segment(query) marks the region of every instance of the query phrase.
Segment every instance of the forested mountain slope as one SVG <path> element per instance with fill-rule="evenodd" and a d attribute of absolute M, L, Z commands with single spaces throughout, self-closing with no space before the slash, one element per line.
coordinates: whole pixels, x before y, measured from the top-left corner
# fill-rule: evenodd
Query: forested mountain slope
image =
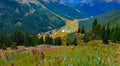
<path fill-rule="evenodd" d="M 10 33 L 15 31 L 16 30 L 20 30 L 28 32 L 42 32 L 47 31 L 49 30 L 58 28 L 66 24 L 65 23 L 61 18 L 60 18 L 54 14 L 50 12 L 50 11 L 46 9 L 37 1 L 30 1 L 32 2 L 25 1 L 21 1 L 17 0 L 19 1 L 11 0 L 0 0 L 0 32 Z"/>
<path fill-rule="evenodd" d="M 120 27 L 120 10 L 114 10 L 116 11 L 108 12 L 110 13 L 100 15 L 93 18 L 87 19 L 89 20 L 82 21 L 78 24 L 81 26 L 85 26 L 85 27 L 87 30 L 91 28 L 89 27 L 92 27 L 92 25 L 95 19 L 97 19 L 98 23 L 102 24 L 103 25 L 107 25 L 109 23 L 111 27 L 113 27 L 117 25 L 119 25 Z"/>

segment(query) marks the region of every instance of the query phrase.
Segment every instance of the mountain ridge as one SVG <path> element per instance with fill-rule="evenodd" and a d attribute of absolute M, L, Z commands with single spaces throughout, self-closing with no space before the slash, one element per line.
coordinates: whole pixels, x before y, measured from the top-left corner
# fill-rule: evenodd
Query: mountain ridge
<path fill-rule="evenodd" d="M 97 2 L 103 3 L 102 2 L 110 3 L 108 2 L 116 2 L 120 3 L 120 0 L 57 0 L 63 3 L 67 3 L 71 4 L 76 3 L 88 3 L 86 4 L 90 3 Z"/>
<path fill-rule="evenodd" d="M 87 20 L 86 20 L 79 22 L 79 26 L 85 26 L 85 28 L 87 31 L 91 28 L 94 21 L 96 18 L 98 20 L 98 24 L 99 23 L 102 25 L 108 26 L 106 25 L 110 24 L 110 27 L 115 27 L 116 25 L 120 26 L 120 18 L 119 20 L 120 14 L 120 10 L 117 10 L 104 14 L 96 16 Z"/>
<path fill-rule="evenodd" d="M 94 16 L 102 14 L 113 11 L 114 10 L 120 9 L 120 0 L 74 0 L 76 1 L 72 0 L 68 1 L 69 0 L 61 0 L 59 1 L 65 4 L 67 4 L 85 13 L 89 15 L 90 16 Z"/>
<path fill-rule="evenodd" d="M 65 23 L 62 19 L 58 17 L 54 14 L 53 14 L 47 10 L 42 7 L 41 5 L 37 5 L 33 3 L 30 2 L 28 6 L 28 2 L 27 4 L 22 3 L 18 3 L 17 1 L 10 0 L 12 1 L 8 0 L 1 0 L 0 5 L 4 7 L 2 7 L 0 8 L 0 12 L 1 16 L 0 17 L 0 21 L 3 25 L 2 27 L 1 25 L 1 30 L 0 30 L 1 32 L 5 32 L 10 33 L 15 31 L 18 30 L 26 31 L 31 32 L 42 32 L 47 31 L 53 29 L 55 29 L 64 25 L 65 25 Z"/>
<path fill-rule="evenodd" d="M 15 31 L 18 30 L 29 32 L 35 32 L 39 33 L 40 32 L 44 32 L 54 29 L 56 29 L 65 25 L 65 20 L 67 19 L 71 19 L 73 18 L 74 20 L 74 15 L 71 15 L 69 18 L 63 15 L 68 15 L 73 13 L 71 11 L 69 14 L 67 13 L 60 14 L 63 12 L 56 12 L 47 7 L 48 6 L 52 7 L 50 6 L 52 5 L 47 4 L 49 5 L 42 4 L 44 3 L 40 1 L 42 0 L 0 0 L 0 24 L 1 24 L 0 28 L 0 32 L 3 32 L 10 33 Z M 63 7 L 64 9 L 70 8 L 67 10 L 72 9 L 74 12 L 74 9 L 71 8 L 67 6 L 62 6 L 64 5 L 54 2 L 53 1 L 53 5 L 56 4 Z M 78 16 L 82 14 L 79 13 L 75 10 L 74 14 L 75 13 L 79 14 Z M 55 9 L 57 8 L 53 7 L 53 9 Z M 59 9 L 57 9 L 57 10 L 61 10 Z"/>

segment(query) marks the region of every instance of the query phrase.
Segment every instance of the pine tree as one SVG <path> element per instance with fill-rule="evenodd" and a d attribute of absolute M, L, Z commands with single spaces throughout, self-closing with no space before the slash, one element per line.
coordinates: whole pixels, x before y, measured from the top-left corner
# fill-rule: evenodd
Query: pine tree
<path fill-rule="evenodd" d="M 10 43 L 12 42 L 10 35 L 6 34 L 4 40 L 5 40 L 4 44 L 5 43 L 7 47 L 10 47 Z"/>
<path fill-rule="evenodd" d="M 113 28 L 113 30 L 112 30 L 110 35 L 112 36 L 110 36 L 112 41 L 116 43 L 119 42 L 120 42 L 120 27 L 119 26 L 115 26 L 117 27 Z"/>
<path fill-rule="evenodd" d="M 104 45 L 105 44 L 109 44 L 109 39 L 107 35 L 107 34 L 106 32 L 103 40 Z"/>
<path fill-rule="evenodd" d="M 82 26 L 81 33 L 84 34 L 85 32 L 84 26 Z"/>
<path fill-rule="evenodd" d="M 62 42 L 61 37 L 57 37 L 56 39 L 55 37 L 53 44 L 56 45 L 62 45 Z"/>
<path fill-rule="evenodd" d="M 39 42 L 39 39 L 36 33 L 33 33 L 33 39 L 32 37 L 33 45 L 33 46 L 37 46 Z"/>
<path fill-rule="evenodd" d="M 7 48 L 6 44 L 3 43 L 1 48 L 2 50 L 6 50 Z"/>
<path fill-rule="evenodd" d="M 2 45 L 4 41 L 3 37 L 3 33 L 0 33 L 0 48 L 2 48 Z"/>
<path fill-rule="evenodd" d="M 43 36 L 41 36 L 39 42 L 40 44 L 44 44 L 44 41 Z"/>
<path fill-rule="evenodd" d="M 19 45 L 24 45 L 24 33 L 20 31 L 16 31 L 13 35 L 14 37 L 14 41 Z"/>
<path fill-rule="evenodd" d="M 92 33 L 95 34 L 97 27 L 96 25 L 98 25 L 98 23 L 97 19 L 95 19 L 92 26 Z"/>
<path fill-rule="evenodd" d="M 107 32 L 108 39 L 110 39 L 110 34 L 111 32 L 109 24 L 110 25 L 109 23 L 108 23 L 106 32 Z"/>
<path fill-rule="evenodd" d="M 51 40 L 52 41 L 50 36 L 48 35 L 50 34 L 46 34 L 45 37 L 45 44 L 51 44 Z"/>
<path fill-rule="evenodd" d="M 75 35 L 73 42 L 74 45 L 77 46 L 77 39 Z"/>
<path fill-rule="evenodd" d="M 29 45 L 28 36 L 29 38 L 29 33 L 25 33 L 24 40 L 24 46 L 28 47 Z"/>
<path fill-rule="evenodd" d="M 66 45 L 69 46 L 70 45 L 70 41 L 68 37 L 67 36 Z"/>
<path fill-rule="evenodd" d="M 111 31 L 109 25 L 108 23 L 107 28 L 104 35 L 103 42 L 105 44 L 109 44 L 110 34 Z"/>
<path fill-rule="evenodd" d="M 99 39 L 97 40 L 101 39 L 102 31 L 101 24 L 98 24 L 98 22 L 96 18 L 93 23 L 92 29 L 92 33 L 93 37 L 92 39 Z"/>
<path fill-rule="evenodd" d="M 102 36 L 101 34 L 102 40 L 103 40 L 105 36 L 105 24 L 102 28 Z"/>
<path fill-rule="evenodd" d="M 84 38 L 83 42 L 84 40 L 84 43 L 88 43 L 89 42 L 89 38 L 88 34 L 85 34 Z"/>
<path fill-rule="evenodd" d="M 53 43 L 53 40 L 52 35 L 49 39 L 50 41 L 50 45 L 54 44 Z"/>
<path fill-rule="evenodd" d="M 96 18 L 93 23 L 92 30 L 98 23 L 97 19 Z"/>
<path fill-rule="evenodd" d="M 81 31 L 80 27 L 78 30 L 78 33 L 82 32 Z"/>
<path fill-rule="evenodd" d="M 26 47 L 31 46 L 33 45 L 33 40 L 32 42 L 33 37 L 32 34 L 31 34 L 27 32 L 26 34 L 25 32 L 24 44 L 24 46 L 28 46 Z"/>

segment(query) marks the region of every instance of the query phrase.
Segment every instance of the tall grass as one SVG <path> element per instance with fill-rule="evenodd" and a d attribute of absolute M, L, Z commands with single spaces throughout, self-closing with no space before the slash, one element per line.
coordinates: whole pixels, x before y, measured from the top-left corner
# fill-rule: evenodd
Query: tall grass
<path fill-rule="evenodd" d="M 120 62 L 117 62 L 116 59 L 117 59 L 116 56 L 117 48 L 114 48 L 117 46 L 107 45 L 82 45 L 75 47 L 71 46 L 67 47 L 68 46 L 63 47 L 67 50 L 62 50 L 54 51 L 46 53 L 40 52 L 36 50 L 35 49 L 36 53 L 18 53 L 16 52 L 12 54 L 8 54 L 0 59 L 0 66 L 119 66 L 120 64 Z"/>

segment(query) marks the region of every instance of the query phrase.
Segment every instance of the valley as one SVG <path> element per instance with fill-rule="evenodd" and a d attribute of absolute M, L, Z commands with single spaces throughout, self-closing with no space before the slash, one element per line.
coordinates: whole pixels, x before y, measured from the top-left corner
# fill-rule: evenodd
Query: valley
<path fill-rule="evenodd" d="M 52 35 L 54 38 L 59 37 L 64 37 L 68 34 L 73 33 L 78 31 L 78 26 L 79 28 L 78 24 L 79 20 L 67 20 L 66 23 L 66 25 L 60 28 L 55 30 L 49 31 L 46 33 L 52 32 L 53 34 Z"/>
<path fill-rule="evenodd" d="M 120 1 L 118 0 L 0 0 L 0 66 L 120 66 L 120 14 Z"/>

